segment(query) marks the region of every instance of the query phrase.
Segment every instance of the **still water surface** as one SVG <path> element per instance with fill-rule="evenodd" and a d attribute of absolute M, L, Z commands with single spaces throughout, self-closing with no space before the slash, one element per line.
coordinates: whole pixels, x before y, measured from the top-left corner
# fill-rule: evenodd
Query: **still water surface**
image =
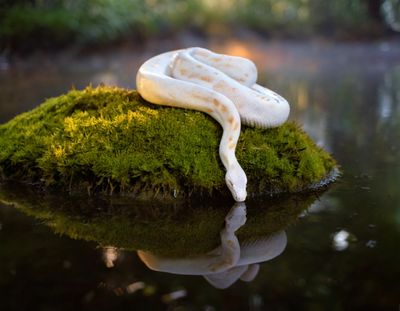
<path fill-rule="evenodd" d="M 41 205 L 41 197 L 26 201 L 25 209 L 0 205 L 0 296 L 2 309 L 41 310 L 113 309 L 228 310 L 398 310 L 400 302 L 400 160 L 400 42 L 357 43 L 352 44 L 273 42 L 231 40 L 226 41 L 183 40 L 147 46 L 141 50 L 125 48 L 83 55 L 38 56 L 8 64 L 4 59 L 0 65 L 0 122 L 5 122 L 20 112 L 33 108 L 45 98 L 61 94 L 73 86 L 80 88 L 90 84 L 102 83 L 134 88 L 135 72 L 142 61 L 164 50 L 199 44 L 224 53 L 240 55 L 254 59 L 259 69 L 259 80 L 288 99 L 292 107 L 291 119 L 299 121 L 317 143 L 332 153 L 341 165 L 343 177 L 326 192 L 307 199 L 308 212 L 299 212 L 297 222 L 285 228 L 285 220 L 269 240 L 263 236 L 263 230 L 269 234 L 271 214 L 257 214 L 254 210 L 268 210 L 275 203 L 250 201 L 246 206 L 232 206 L 231 202 L 198 202 L 207 213 L 218 215 L 218 230 L 209 235 L 188 238 L 187 244 L 168 239 L 160 248 L 173 249 L 175 244 L 198 250 L 188 260 L 167 261 L 160 256 L 123 250 L 94 241 L 82 241 L 71 223 L 62 223 L 45 214 L 40 221 L 26 214 Z M 79 221 L 91 231 L 90 220 L 97 211 L 120 209 L 118 202 L 91 202 L 94 211 Z M 149 220 L 143 211 L 130 218 L 147 226 L 156 239 L 162 235 L 152 224 L 155 216 Z M 213 253 L 201 254 L 199 247 L 203 238 L 210 239 Z M 257 227 L 248 229 L 250 242 L 238 243 L 236 234 L 246 236 L 246 226 Z M 176 225 L 192 216 L 179 216 L 181 206 L 175 208 Z M 24 191 L 13 188 L 13 197 L 28 198 Z M 193 272 L 194 276 L 153 271 L 148 267 L 169 272 Z M 265 226 L 260 226 L 260 217 L 265 217 Z M 58 206 L 63 205 L 56 200 L 49 203 Z M 291 214 L 288 224 L 295 222 Z M 140 242 L 141 236 L 132 239 Z M 255 231 L 258 237 L 251 238 Z"/>

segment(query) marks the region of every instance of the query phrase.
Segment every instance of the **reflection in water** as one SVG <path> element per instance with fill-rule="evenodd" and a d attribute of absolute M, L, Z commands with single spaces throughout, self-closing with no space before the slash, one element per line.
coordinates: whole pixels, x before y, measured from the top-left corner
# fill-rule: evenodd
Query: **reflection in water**
<path fill-rule="evenodd" d="M 212 251 L 199 256 L 187 258 L 171 258 L 158 256 L 150 252 L 142 251 L 138 251 L 138 255 L 143 262 L 152 270 L 176 274 L 193 275 L 202 275 L 211 284 L 217 288 L 224 289 L 230 286 L 239 279 L 246 282 L 250 282 L 257 276 L 259 269 L 259 263 L 270 260 L 281 254 L 286 247 L 287 239 L 284 231 L 280 231 L 271 235 L 257 239 L 253 241 L 240 243 L 235 233 L 240 228 L 246 223 L 246 207 L 244 202 L 235 203 L 225 218 L 225 225 L 220 234 L 220 245 Z"/>
<path fill-rule="evenodd" d="M 378 108 L 377 112 L 379 121 L 382 123 L 390 122 L 392 117 L 397 119 L 400 113 L 399 108 L 400 110 L 400 67 L 396 67 L 392 71 L 388 73 L 384 76 L 382 84 L 378 87 L 378 101 L 377 99 Z"/>
<path fill-rule="evenodd" d="M 140 282 L 135 282 L 130 284 L 126 287 L 126 291 L 128 294 L 132 294 L 136 292 L 145 288 L 145 284 L 146 283 L 138 281 Z"/>
<path fill-rule="evenodd" d="M 103 250 L 103 258 L 107 268 L 111 268 L 114 267 L 114 263 L 118 258 L 118 252 L 117 248 L 113 247 L 105 247 Z"/>
<path fill-rule="evenodd" d="M 349 239 L 350 234 L 345 230 L 340 230 L 340 231 L 335 233 L 333 236 L 333 244 L 334 248 L 338 251 L 342 251 L 348 248 L 349 244 L 348 237 Z"/>
<path fill-rule="evenodd" d="M 313 193 L 276 198 L 263 199 L 263 201 L 251 200 L 247 202 L 247 215 L 246 207 L 239 204 L 228 213 L 229 207 L 223 202 L 210 200 L 204 205 L 198 202 L 142 202 L 129 197 L 95 198 L 86 198 L 38 193 L 28 187 L 10 183 L 0 185 L 0 201 L 13 206 L 51 228 L 56 233 L 78 239 L 95 242 L 103 248 L 101 255 L 106 266 L 110 267 L 123 260 L 124 251 L 145 250 L 156 256 L 163 258 L 179 258 L 198 257 L 210 252 L 220 246 L 220 253 L 233 262 L 237 262 L 240 255 L 235 251 L 245 241 L 261 241 L 265 237 L 285 229 L 297 220 L 299 215 L 315 201 L 316 197 Z M 247 217 L 247 224 L 243 225 Z"/>
<path fill-rule="evenodd" d="M 0 58 L 0 122 L 5 122 L 18 113 L 34 107 L 45 98 L 65 92 L 73 85 L 80 89 L 92 82 L 112 82 L 109 72 L 117 73 L 119 86 L 134 87 L 132 75 L 143 61 L 165 50 L 199 45 L 224 53 L 229 49 L 252 59 L 256 62 L 263 83 L 287 96 L 292 105 L 292 115 L 316 140 L 333 153 L 342 166 L 344 176 L 331 193 L 312 205 L 308 215 L 287 231 L 291 244 L 279 259 L 269 262 L 250 285 L 240 282 L 223 292 L 215 290 L 201 279 L 162 273 L 150 273 L 134 253 L 122 250 L 145 249 L 164 257 L 195 257 L 218 246 L 218 236 L 229 208 L 215 203 L 211 209 L 177 207 L 176 212 L 163 206 L 138 208 L 132 204 L 118 209 L 118 204 L 100 205 L 87 205 L 82 201 L 68 205 L 66 201 L 49 204 L 47 197 L 39 196 L 34 205 L 27 193 L 18 192 L 13 198 L 0 190 L 0 200 L 15 202 L 18 209 L 52 228 L 57 233 L 95 243 L 78 242 L 51 234 L 50 230 L 11 208 L 0 208 L 0 269 L 0 288 L 3 298 L 1 308 L 30 310 L 129 309 L 134 305 L 139 309 L 166 310 L 160 296 L 184 288 L 189 292 L 182 304 L 173 308 L 203 310 L 210 306 L 215 309 L 248 310 L 263 300 L 269 309 L 278 310 L 395 310 L 399 303 L 400 252 L 396 251 L 400 235 L 400 165 L 400 45 L 398 41 L 361 43 L 307 43 L 241 40 L 235 42 L 219 40 L 187 40 L 157 43 L 145 51 L 115 51 L 95 57 L 81 57 L 62 61 L 50 58 L 46 61 L 28 60 L 23 64 L 4 64 Z M 235 233 L 241 242 L 254 236 L 258 237 L 282 230 L 296 219 L 298 214 L 314 201 L 315 197 L 296 211 L 293 203 L 276 206 L 260 202 L 253 213 L 251 204 L 247 203 L 247 223 Z M 120 254 L 114 268 L 104 271 L 104 260 L 95 245 L 112 245 L 118 248 Z M 337 235 L 338 242 L 348 247 L 340 252 L 334 247 L 334 237 L 342 229 L 350 236 Z M 113 288 L 124 288 L 133 295 L 116 298 Z M 113 284 L 105 291 L 101 283 Z M 43 285 L 42 280 L 52 287 L 51 292 Z M 177 246 L 179 251 L 172 252 L 170 245 Z M 257 309 L 268 309 L 265 304 Z M 69 305 L 73 300 L 77 305 Z"/>
<path fill-rule="evenodd" d="M 187 291 L 185 290 L 180 290 L 176 291 L 166 294 L 162 296 L 162 301 L 167 304 L 184 297 L 187 295 Z"/>
<path fill-rule="evenodd" d="M 66 197 L 48 194 L 38 193 L 29 188 L 10 183 L 0 185 L 0 202 L 11 204 L 16 208 L 48 225 L 54 232 L 78 239 L 94 241 L 102 247 L 101 260 L 109 268 L 109 273 L 117 273 L 122 265 L 132 265 L 132 259 L 126 259 L 129 255 L 128 250 L 137 251 L 140 258 L 150 269 L 182 275 L 201 275 L 212 285 L 217 288 L 227 288 L 239 280 L 247 282 L 253 281 L 258 274 L 260 268 L 259 264 L 274 258 L 284 251 L 287 241 L 285 228 L 297 220 L 299 216 L 316 199 L 314 194 L 295 195 L 261 201 L 250 201 L 246 203 L 237 203 L 229 210 L 226 205 L 218 201 L 209 201 L 206 206 L 191 206 L 189 202 L 166 204 L 159 203 L 151 205 L 148 201 L 145 205 L 130 198 L 121 198 L 113 197 L 112 201 Z M 145 295 L 150 293 L 154 294 L 160 284 L 154 287 L 153 282 L 164 277 L 158 276 L 132 278 L 132 274 L 124 275 L 123 281 L 111 278 L 101 282 L 102 287 L 120 296 L 139 292 Z M 170 288 L 161 295 L 161 301 L 168 304 L 187 295 L 188 289 L 186 285 L 181 288 Z"/>

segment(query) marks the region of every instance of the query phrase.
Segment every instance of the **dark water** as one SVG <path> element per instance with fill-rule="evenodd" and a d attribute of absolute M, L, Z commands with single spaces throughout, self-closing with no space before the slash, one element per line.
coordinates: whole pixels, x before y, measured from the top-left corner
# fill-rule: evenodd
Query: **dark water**
<path fill-rule="evenodd" d="M 71 55 L 20 60 L 12 64 L 2 61 L 0 68 L 0 123 L 19 113 L 34 107 L 47 97 L 54 96 L 66 91 L 73 85 L 79 88 L 91 83 L 103 83 L 134 87 L 134 77 L 139 64 L 151 55 L 167 49 L 193 44 L 207 46 L 219 51 L 253 58 L 260 70 L 260 80 L 271 88 L 276 90 L 291 102 L 292 109 L 291 118 L 300 122 L 318 144 L 330 151 L 339 162 L 344 173 L 343 177 L 324 194 L 311 200 L 307 212 L 301 213 L 297 223 L 286 228 L 287 244 L 283 245 L 281 233 L 280 247 L 285 250 L 273 259 L 260 264 L 260 270 L 252 282 L 237 281 L 227 289 L 217 289 L 201 276 L 188 276 L 151 271 L 139 258 L 136 252 L 119 250 L 111 247 L 99 247 L 98 243 L 72 239 L 65 235 L 53 234 L 60 224 L 55 221 L 51 229 L 52 217 L 44 215 L 40 221 L 28 216 L 20 210 L 3 204 L 0 209 L 0 309 L 43 310 L 111 309 L 230 310 L 398 310 L 400 302 L 400 191 L 400 42 L 357 43 L 350 44 L 304 43 L 266 43 L 258 41 L 193 41 L 184 38 L 179 41 L 145 47 L 134 51 L 127 48 L 85 56 Z M 267 208 L 264 203 L 249 204 L 246 227 L 258 222 L 249 210 Z M 222 203 L 220 217 L 221 229 L 225 228 L 224 219 L 232 204 Z"/>

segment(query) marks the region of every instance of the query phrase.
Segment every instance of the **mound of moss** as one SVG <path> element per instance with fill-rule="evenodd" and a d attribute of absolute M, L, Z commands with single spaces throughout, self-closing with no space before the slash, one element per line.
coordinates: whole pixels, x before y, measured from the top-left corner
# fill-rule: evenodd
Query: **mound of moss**
<path fill-rule="evenodd" d="M 225 172 L 218 155 L 218 150 L 222 129 L 211 117 L 196 111 L 157 106 L 144 101 L 136 91 L 103 86 L 96 88 L 89 87 L 81 91 L 73 90 L 65 95 L 50 99 L 31 111 L 20 115 L 0 127 L 0 175 L 2 180 L 15 180 L 55 187 L 70 191 L 139 193 L 162 194 L 186 196 L 193 192 L 210 194 L 214 191 L 229 195 L 224 178 Z M 334 159 L 318 146 L 294 123 L 287 123 L 281 127 L 273 129 L 259 129 L 243 127 L 236 153 L 237 157 L 248 177 L 248 194 L 287 192 L 292 193 L 307 189 L 328 178 L 336 165 Z"/>
<path fill-rule="evenodd" d="M 100 198 L 85 198 L 81 196 L 57 195 L 46 192 L 33 191 L 31 187 L 12 184 L 0 185 L 0 203 L 11 205 L 26 214 L 37 219 L 43 224 L 50 227 L 56 234 L 65 235 L 73 239 L 91 241 L 103 246 L 111 246 L 128 250 L 146 250 L 158 255 L 170 257 L 188 257 L 203 254 L 216 248 L 220 243 L 220 232 L 224 225 L 226 216 L 232 206 L 229 202 L 210 200 L 205 204 L 195 201 L 188 201 L 173 204 L 150 201 L 135 200 L 131 198 L 116 197 Z M 237 235 L 240 241 L 253 241 L 284 229 L 297 221 L 299 214 L 309 207 L 316 198 L 313 194 L 300 194 L 260 201 L 251 200 L 246 202 L 247 216 L 246 224 L 238 230 Z"/>

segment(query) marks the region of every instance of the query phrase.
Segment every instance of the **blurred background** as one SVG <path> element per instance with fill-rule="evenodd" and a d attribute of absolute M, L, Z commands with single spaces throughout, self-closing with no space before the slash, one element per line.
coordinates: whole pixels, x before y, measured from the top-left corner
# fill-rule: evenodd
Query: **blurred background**
<path fill-rule="evenodd" d="M 288 245 L 283 255 L 261 266 L 260 274 L 253 283 L 239 283 L 224 291 L 218 291 L 201 279 L 152 272 L 143 265 L 134 253 L 121 251 L 114 268 L 102 263 L 105 251 L 97 245 L 56 235 L 39 221 L 29 217 L 12 207 L 0 206 L 0 299 L 5 309 L 26 310 L 116 310 L 141 306 L 155 310 L 264 310 L 268 307 L 277 310 L 399 310 L 400 253 L 397 248 L 400 237 L 400 39 L 400 0 L 111 0 L 0 0 L 0 125 L 22 112 L 34 108 L 47 98 L 65 93 L 70 89 L 102 84 L 134 88 L 136 72 L 141 64 L 150 57 L 165 51 L 192 46 L 201 46 L 218 52 L 246 57 L 254 61 L 259 71 L 259 82 L 283 95 L 291 104 L 291 119 L 299 123 L 320 146 L 331 152 L 340 164 L 344 175 L 330 190 L 315 201 L 294 227 L 287 228 Z M 187 289 L 187 297 L 172 306 L 162 302 L 160 296 L 176 290 Z M 152 290 L 128 294 L 115 289 L 127 287 L 133 280 L 146 282 Z M 254 208 L 269 208 L 266 203 Z"/>
<path fill-rule="evenodd" d="M 20 51 L 29 52 L 38 48 L 58 48 L 68 46 L 89 46 L 95 44 L 107 44 L 124 41 L 138 42 L 162 36 L 175 36 L 183 32 L 189 32 L 207 36 L 218 35 L 231 35 L 244 30 L 250 30 L 268 38 L 306 38 L 315 37 L 350 40 L 382 38 L 400 29 L 399 0 L 261 0 L 187 0 L 78 0 L 1 0 L 0 25 L 1 48 L 9 52 Z"/>
<path fill-rule="evenodd" d="M 295 103 L 299 103 L 304 108 L 308 98 L 304 77 L 323 71 L 328 75 L 339 68 L 375 69 L 379 70 L 392 64 L 398 55 L 400 23 L 400 0 L 199 0 L 0 0 L 0 98 L 0 122 L 4 122 L 22 111 L 33 108 L 46 98 L 59 95 L 74 87 L 82 88 L 88 85 L 108 84 L 134 88 L 137 69 L 148 58 L 164 51 L 194 46 L 202 46 L 218 52 L 251 58 L 259 69 L 260 83 L 267 83 Z M 287 83 L 286 77 L 303 77 L 302 81 Z"/>

